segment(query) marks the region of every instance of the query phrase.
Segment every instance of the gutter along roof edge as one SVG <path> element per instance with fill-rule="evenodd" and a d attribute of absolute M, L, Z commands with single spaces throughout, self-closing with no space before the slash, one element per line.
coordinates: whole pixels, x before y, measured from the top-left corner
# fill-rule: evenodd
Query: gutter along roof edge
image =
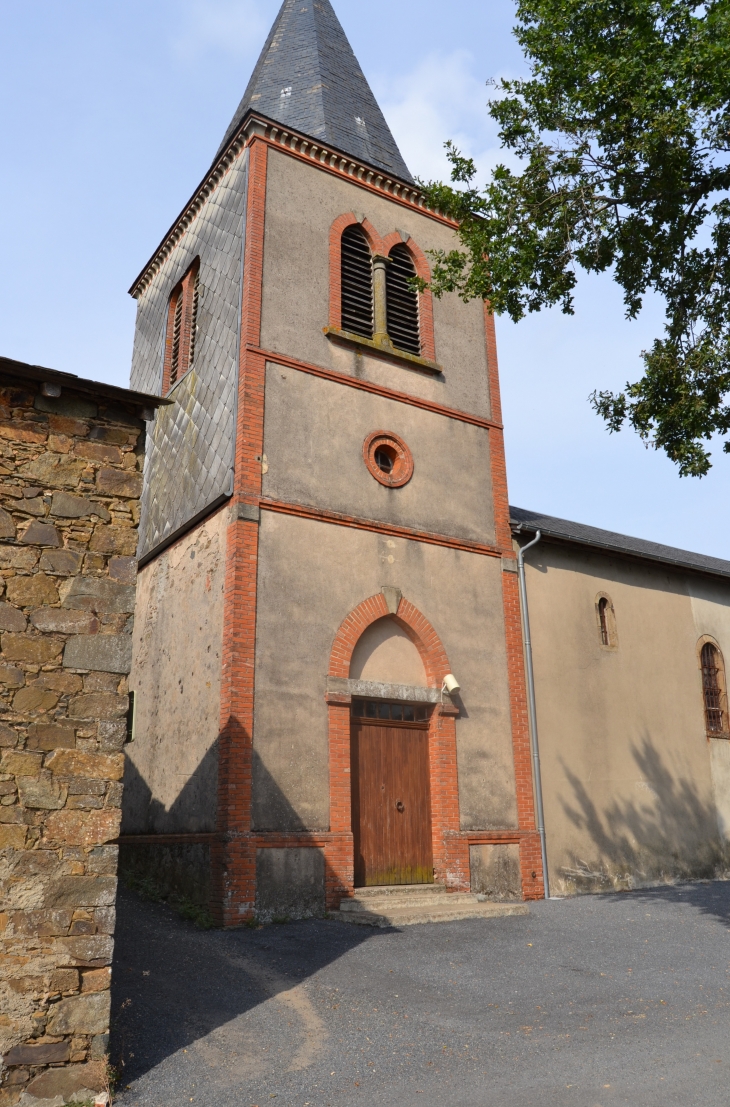
<path fill-rule="evenodd" d="M 513 531 L 525 530 L 533 532 L 539 529 L 545 537 L 592 547 L 621 555 L 657 562 L 675 567 L 730 579 L 730 561 L 724 560 L 605 530 L 523 509 L 510 505 L 510 521 Z"/>

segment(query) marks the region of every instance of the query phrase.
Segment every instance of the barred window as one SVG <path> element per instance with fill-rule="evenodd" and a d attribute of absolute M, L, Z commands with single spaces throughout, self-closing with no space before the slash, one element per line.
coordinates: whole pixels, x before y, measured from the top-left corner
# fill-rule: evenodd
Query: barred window
<path fill-rule="evenodd" d="M 599 600 L 598 608 L 599 614 L 599 624 L 602 644 L 606 646 L 610 645 L 607 616 L 608 600 L 605 596 Z"/>
<path fill-rule="evenodd" d="M 397 244 L 390 251 L 390 260 L 386 272 L 387 330 L 393 345 L 397 348 L 418 356 L 421 352 L 419 321 L 418 293 L 410 286 L 410 282 L 416 275 L 415 267 L 409 251 L 405 245 Z"/>
<path fill-rule="evenodd" d="M 373 338 L 373 277 L 372 256 L 367 238 L 361 226 L 353 223 L 344 230 L 341 240 L 341 317 L 343 329 L 367 338 Z"/>
<path fill-rule="evenodd" d="M 199 292 L 200 259 L 196 258 L 182 279 L 172 292 L 169 302 L 163 378 L 163 393 L 169 391 L 176 383 L 192 366 L 194 362 Z"/>
<path fill-rule="evenodd" d="M 618 646 L 618 639 L 615 614 L 613 604 L 609 596 L 601 593 L 596 600 L 596 611 L 600 641 L 602 646 L 614 649 Z"/>
<path fill-rule="evenodd" d="M 706 729 L 708 736 L 719 736 L 727 733 L 724 702 L 724 667 L 722 657 L 719 650 L 711 642 L 707 642 L 702 646 L 701 655 L 701 665 Z"/>

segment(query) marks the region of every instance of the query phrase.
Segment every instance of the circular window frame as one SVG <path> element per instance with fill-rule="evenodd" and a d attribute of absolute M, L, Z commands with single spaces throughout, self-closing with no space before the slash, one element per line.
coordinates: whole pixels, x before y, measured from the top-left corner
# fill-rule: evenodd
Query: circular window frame
<path fill-rule="evenodd" d="M 414 461 L 410 450 L 404 441 L 394 433 L 382 430 L 377 430 L 368 435 L 363 444 L 363 458 L 370 473 L 383 487 L 392 488 L 402 487 L 411 479 L 414 469 Z M 375 459 L 376 451 L 385 445 L 395 451 L 396 456 L 392 471 L 388 474 L 380 468 Z"/>

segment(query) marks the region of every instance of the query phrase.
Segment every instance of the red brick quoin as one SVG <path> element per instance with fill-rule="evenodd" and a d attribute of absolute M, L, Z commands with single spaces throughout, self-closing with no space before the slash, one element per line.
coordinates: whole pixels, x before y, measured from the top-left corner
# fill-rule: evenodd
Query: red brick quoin
<path fill-rule="evenodd" d="M 467 838 L 460 833 L 455 718 L 459 711 L 450 704 L 434 709 L 429 730 L 429 748 L 434 866 L 434 880 L 455 891 L 469 890 L 469 848 Z M 352 895 L 354 862 L 351 825 L 350 696 L 331 694 L 327 696 L 329 711 L 330 788 L 330 831 L 334 838 L 325 851 L 330 885 L 327 889 L 328 907 L 335 909 L 342 895 Z M 390 614 L 383 594 L 376 594 L 359 604 L 345 619 L 335 636 L 330 659 L 329 676 L 348 678 L 353 650 L 362 633 L 376 620 L 389 616 L 404 630 L 418 650 L 423 662 L 429 686 L 440 687 L 444 677 L 450 670 L 448 657 L 437 633 L 420 611 L 405 598 L 401 598 L 396 615 Z"/>

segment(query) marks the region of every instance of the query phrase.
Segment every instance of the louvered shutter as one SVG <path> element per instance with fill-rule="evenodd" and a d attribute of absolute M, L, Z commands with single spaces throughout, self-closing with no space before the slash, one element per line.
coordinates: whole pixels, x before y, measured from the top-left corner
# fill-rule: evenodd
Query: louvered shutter
<path fill-rule="evenodd" d="M 172 348 L 170 370 L 170 386 L 174 385 L 178 378 L 180 366 L 181 345 L 184 298 L 182 285 L 176 293 L 176 300 L 173 321 Z"/>
<path fill-rule="evenodd" d="M 341 329 L 369 338 L 373 338 L 373 280 L 372 257 L 367 239 L 360 225 L 353 224 L 344 230 L 341 240 Z"/>
<path fill-rule="evenodd" d="M 196 269 L 193 282 L 190 327 L 190 333 L 188 367 L 189 368 L 193 365 L 194 361 L 196 337 L 199 290 L 199 269 Z"/>
<path fill-rule="evenodd" d="M 394 346 L 415 355 L 420 355 L 421 351 L 419 324 L 418 294 L 409 287 L 409 281 L 416 276 L 415 268 L 410 254 L 404 244 L 393 246 L 390 252 L 390 261 L 386 271 L 387 325 L 388 334 Z"/>

